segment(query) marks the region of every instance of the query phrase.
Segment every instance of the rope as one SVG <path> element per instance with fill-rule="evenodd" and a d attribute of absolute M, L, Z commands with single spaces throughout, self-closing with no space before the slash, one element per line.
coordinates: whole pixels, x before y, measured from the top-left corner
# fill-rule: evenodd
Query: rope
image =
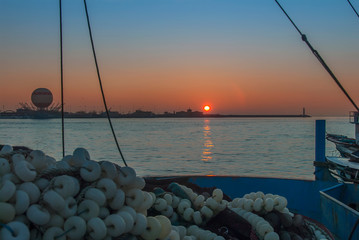
<path fill-rule="evenodd" d="M 358 218 L 354 225 L 352 229 L 348 238 L 348 240 L 351 240 L 354 233 L 359 223 L 359 219 Z"/>
<path fill-rule="evenodd" d="M 357 105 L 355 103 L 341 84 L 329 67 L 323 59 L 317 50 L 314 49 L 308 40 L 305 34 L 302 34 L 302 33 L 283 8 L 277 0 L 275 0 L 275 1 L 280 8 L 290 21 L 296 29 L 301 36 L 303 42 L 304 41 L 310 49 L 314 55 L 322 65 L 326 71 L 327 71 L 338 86 L 346 96 L 356 109 L 358 112 L 359 110 L 359 109 Z"/>
<path fill-rule="evenodd" d="M 318 230 L 319 230 L 322 235 L 324 235 L 325 238 L 323 239 L 332 239 L 334 240 L 334 238 L 328 229 L 323 225 L 317 222 L 314 222 L 306 217 L 305 216 L 304 222 L 306 226 L 310 229 L 312 234 L 315 235 L 315 231 Z"/>
<path fill-rule="evenodd" d="M 358 13 L 350 1 L 351 0 L 347 0 L 349 4 L 359 19 L 359 14 Z"/>
<path fill-rule="evenodd" d="M 61 234 L 57 236 L 54 237 L 54 239 L 57 239 L 62 237 L 66 235 L 66 234 L 74 229 L 75 229 L 75 227 L 71 227 L 71 228 L 65 231 Z"/>
<path fill-rule="evenodd" d="M 89 212 L 89 209 L 85 209 L 83 210 L 76 215 L 79 216 L 84 213 Z"/>
<path fill-rule="evenodd" d="M 97 73 L 98 78 L 102 95 L 102 97 L 107 116 L 112 133 L 117 147 L 121 157 L 125 165 L 126 167 L 127 165 L 127 164 L 125 160 L 116 137 L 115 132 L 113 128 L 111 120 L 107 106 L 105 97 L 103 89 L 98 65 L 97 60 L 92 34 L 89 17 L 87 7 L 86 0 L 84 0 L 84 3 L 87 21 L 90 39 L 91 41 L 92 50 L 96 67 Z"/>
<path fill-rule="evenodd" d="M 329 167 L 331 164 L 327 162 L 313 161 L 313 165 L 316 167 Z"/>
<path fill-rule="evenodd" d="M 62 27 L 62 0 L 59 0 L 59 7 L 60 25 L 60 58 L 61 84 L 61 110 L 62 128 L 62 144 L 63 158 L 65 155 L 65 151 L 64 124 L 64 102 L 63 97 L 64 99 L 63 92 L 64 92 L 63 89 L 63 46 Z"/>
<path fill-rule="evenodd" d="M 0 223 L 0 226 L 5 228 L 6 229 L 11 232 L 12 235 L 16 235 L 15 234 L 11 227 L 6 224 L 2 223 Z"/>

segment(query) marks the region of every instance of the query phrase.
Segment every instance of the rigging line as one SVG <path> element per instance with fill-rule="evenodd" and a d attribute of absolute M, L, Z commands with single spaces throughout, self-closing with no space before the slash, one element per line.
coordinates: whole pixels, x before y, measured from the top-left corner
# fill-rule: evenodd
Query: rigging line
<path fill-rule="evenodd" d="M 350 1 L 351 0 L 347 0 L 347 1 L 357 16 L 359 19 L 359 14 L 358 13 Z"/>
<path fill-rule="evenodd" d="M 300 34 L 302 39 L 307 45 L 310 49 L 314 55 L 322 65 L 326 71 L 327 71 L 338 86 L 346 96 L 350 102 L 351 102 L 358 112 L 359 112 L 359 108 L 358 107 L 344 88 L 334 74 L 321 56 L 318 51 L 314 49 L 308 40 L 305 34 L 302 34 L 302 33 L 283 8 L 277 0 L 275 0 L 275 1 L 280 8 L 290 21 L 299 33 Z"/>
<path fill-rule="evenodd" d="M 89 17 L 87 7 L 86 0 L 84 0 L 85 11 L 86 13 L 87 22 L 89 33 L 92 49 L 93 54 L 97 72 L 97 74 L 99 82 L 102 95 L 102 97 L 107 116 L 111 130 L 117 147 L 125 166 L 127 166 L 127 164 L 125 160 L 116 137 L 115 133 L 111 120 L 106 102 L 106 101 L 102 85 L 101 76 L 100 78 L 100 73 L 97 60 L 94 44 L 92 34 Z"/>
<path fill-rule="evenodd" d="M 61 110 L 62 128 L 62 146 L 63 158 L 65 155 L 65 146 L 64 127 L 64 108 L 63 83 L 63 39 L 62 28 L 63 30 L 62 23 L 62 0 L 59 0 L 59 7 L 60 25 L 60 68 L 61 74 L 60 72 L 61 78 Z"/>

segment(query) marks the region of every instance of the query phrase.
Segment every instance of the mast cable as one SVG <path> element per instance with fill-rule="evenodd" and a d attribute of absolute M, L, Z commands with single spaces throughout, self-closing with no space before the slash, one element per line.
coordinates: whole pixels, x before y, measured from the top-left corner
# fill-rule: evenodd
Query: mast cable
<path fill-rule="evenodd" d="M 350 1 L 351 0 L 347 0 L 347 1 L 357 16 L 359 19 L 359 14 L 358 13 Z"/>
<path fill-rule="evenodd" d="M 92 49 L 93 54 L 97 72 L 97 74 L 99 82 L 102 95 L 102 97 L 107 116 L 111 130 L 117 147 L 125 166 L 128 166 L 125 160 L 116 137 L 114 129 L 112 125 L 111 119 L 109 113 L 103 89 L 102 84 L 101 78 L 96 55 L 92 34 L 89 17 L 87 7 L 86 0 L 84 0 L 84 5 L 86 14 L 87 22 L 89 33 Z"/>
<path fill-rule="evenodd" d="M 64 127 L 64 107 L 63 82 L 63 45 L 62 26 L 62 0 L 59 0 L 59 7 L 60 25 L 60 66 L 61 90 L 61 110 L 62 128 L 62 146 L 63 158 L 65 155 L 65 146 Z"/>
<path fill-rule="evenodd" d="M 310 49 L 314 55 L 322 65 L 339 87 L 356 109 L 359 113 L 359 109 L 358 107 L 344 88 L 334 74 L 321 56 L 318 51 L 314 49 L 308 40 L 305 34 L 303 34 L 292 20 L 287 13 L 280 4 L 277 0 L 275 0 L 275 1 L 280 8 L 290 21 L 296 29 L 301 36 L 303 42 L 304 41 Z"/>

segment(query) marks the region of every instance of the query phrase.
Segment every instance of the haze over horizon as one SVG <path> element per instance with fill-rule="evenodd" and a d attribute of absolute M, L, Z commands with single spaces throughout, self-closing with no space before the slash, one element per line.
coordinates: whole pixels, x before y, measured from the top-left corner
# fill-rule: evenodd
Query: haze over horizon
<path fill-rule="evenodd" d="M 202 111 L 202 107 L 207 104 L 212 107 L 211 113 L 228 114 L 300 114 L 304 106 L 308 115 L 347 116 L 354 108 L 310 51 L 297 32 L 278 7 L 274 1 L 195 0 L 87 0 L 96 51 L 108 106 L 114 111 L 127 112 L 139 109 L 159 113 L 186 110 Z M 30 102 L 32 90 L 41 87 L 50 89 L 54 96 L 54 102 L 60 102 L 59 1 L 39 0 L 1 0 L 0 5 L 0 50 L 1 110 L 19 108 L 19 102 Z M 293 20 L 326 61 L 356 103 L 359 103 L 358 65 L 359 55 L 359 20 L 346 1 L 332 0 L 299 0 L 285 1 L 281 3 Z M 64 85 L 65 111 L 104 111 L 90 44 L 83 1 L 63 0 Z M 359 1 L 353 1 L 354 8 L 359 9 Z"/>

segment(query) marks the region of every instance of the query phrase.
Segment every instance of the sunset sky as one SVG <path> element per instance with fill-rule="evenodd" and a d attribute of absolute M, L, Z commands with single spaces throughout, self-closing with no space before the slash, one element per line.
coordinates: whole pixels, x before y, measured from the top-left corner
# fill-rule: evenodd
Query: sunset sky
<path fill-rule="evenodd" d="M 203 105 L 210 104 L 212 113 L 231 114 L 299 114 L 304 106 L 310 115 L 346 115 L 355 109 L 312 54 L 297 32 L 273 0 L 87 0 L 96 50 L 108 106 L 114 111 L 127 112 L 139 109 L 161 113 L 165 111 L 179 111 L 189 108 L 202 111 Z M 48 88 L 53 92 L 55 103 L 60 102 L 59 12 L 57 0 L 0 0 L 0 92 L 1 110 L 16 109 L 20 102 L 30 102 L 31 92 L 39 87 Z M 281 0 L 282 5 L 308 39 L 324 58 L 357 104 L 359 104 L 359 20 L 345 0 Z M 65 111 L 91 110 L 102 111 L 103 107 L 88 32 L 85 14 L 82 0 L 63 0 L 64 71 Z M 359 10 L 359 0 L 352 0 L 353 5 Z"/>

